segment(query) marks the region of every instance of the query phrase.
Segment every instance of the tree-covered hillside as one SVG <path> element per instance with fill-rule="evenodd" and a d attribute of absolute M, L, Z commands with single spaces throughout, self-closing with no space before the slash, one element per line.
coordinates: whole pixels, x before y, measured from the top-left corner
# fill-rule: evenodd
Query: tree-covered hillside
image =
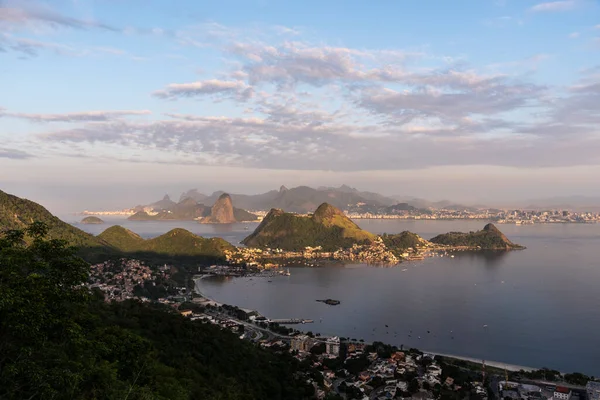
<path fill-rule="evenodd" d="M 248 246 L 278 248 L 286 250 L 300 250 L 308 246 L 314 247 L 321 246 L 323 250 L 328 251 L 351 247 L 354 244 L 366 244 L 374 241 L 375 235 L 361 229 L 339 210 L 325 202 L 315 212 L 312 216 L 300 216 L 275 209 L 271 210 L 251 235 L 244 239 L 243 243 Z"/>
<path fill-rule="evenodd" d="M 303 399 L 315 391 L 294 373 L 300 369 L 299 363 L 288 354 L 279 354 L 258 348 L 215 326 L 186 319 L 170 309 L 162 306 L 151 306 L 133 301 L 105 304 L 99 292 L 91 293 L 81 284 L 87 281 L 89 266 L 61 241 L 46 239 L 47 226 L 35 224 L 25 231 L 8 231 L 0 235 L 0 383 L 0 398 L 9 400 L 20 399 Z"/>
<path fill-rule="evenodd" d="M 494 250 L 517 249 L 521 249 L 524 247 L 517 244 L 512 243 L 505 235 L 492 224 L 491 223 L 486 225 L 483 229 L 479 231 L 466 233 L 458 232 L 451 232 L 444 234 L 438 235 L 431 239 L 430 242 L 443 245 L 485 249 Z"/>

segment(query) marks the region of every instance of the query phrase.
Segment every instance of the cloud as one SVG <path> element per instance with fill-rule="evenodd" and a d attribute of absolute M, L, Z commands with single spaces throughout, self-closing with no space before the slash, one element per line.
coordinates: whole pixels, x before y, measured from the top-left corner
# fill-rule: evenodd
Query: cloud
<path fill-rule="evenodd" d="M 283 85 L 291 85 L 302 82 L 317 86 L 335 82 L 360 82 L 384 80 L 396 80 L 402 78 L 405 73 L 402 64 L 409 59 L 420 57 L 423 53 L 388 50 L 361 50 L 339 47 L 318 47 L 299 42 L 286 42 L 278 46 L 250 43 L 241 43 L 237 42 L 228 48 L 231 53 L 240 57 L 244 62 L 243 71 L 247 73 L 249 82 L 253 84 L 268 82 Z M 386 62 L 386 65 L 376 68 L 365 68 L 363 63 L 375 63 Z"/>
<path fill-rule="evenodd" d="M 580 33 L 578 32 L 573 32 L 568 35 L 569 38 L 574 39 L 578 38 L 580 35 Z"/>
<path fill-rule="evenodd" d="M 211 80 L 201 81 L 189 83 L 175 83 L 167 85 L 166 89 L 155 91 L 152 95 L 164 99 L 176 99 L 180 98 L 223 94 L 230 95 L 234 95 L 240 99 L 247 99 L 253 95 L 253 89 L 242 81 L 239 80 L 231 81 L 213 79 Z"/>
<path fill-rule="evenodd" d="M 300 35 L 301 32 L 297 29 L 287 27 L 285 26 L 277 25 L 273 27 L 273 30 L 277 33 L 281 35 L 289 35 L 293 36 Z"/>
<path fill-rule="evenodd" d="M 131 116 L 149 115 L 152 112 L 148 110 L 136 110 L 114 111 L 93 111 L 53 114 L 15 113 L 0 109 L 0 117 L 9 117 L 29 120 L 35 122 L 80 122 L 103 121 L 109 121 L 118 119 L 122 117 Z"/>
<path fill-rule="evenodd" d="M 540 3 L 530 8 L 530 11 L 535 12 L 553 12 L 568 11 L 574 9 L 578 3 L 574 0 L 565 0 L 563 1 L 556 1 L 550 2 Z"/>
<path fill-rule="evenodd" d="M 33 156 L 28 153 L 24 152 L 24 151 L 1 147 L 0 148 L 0 158 L 17 159 L 27 159 L 32 157 Z"/>
<path fill-rule="evenodd" d="M 4 27 L 7 29 L 20 29 L 26 26 L 36 28 L 44 27 L 49 28 L 100 29 L 110 31 L 119 31 L 119 29 L 95 20 L 88 20 L 73 18 L 59 14 L 52 10 L 41 8 L 31 8 L 31 9 L 7 7 L 0 5 L 0 27 Z"/>

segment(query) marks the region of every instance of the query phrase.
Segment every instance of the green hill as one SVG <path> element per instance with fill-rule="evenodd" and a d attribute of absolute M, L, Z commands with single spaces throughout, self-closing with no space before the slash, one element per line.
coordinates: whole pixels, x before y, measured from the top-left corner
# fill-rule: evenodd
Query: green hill
<path fill-rule="evenodd" d="M 302 216 L 284 212 L 278 209 L 272 209 L 253 233 L 244 239 L 242 243 L 250 247 L 263 247 L 280 248 L 286 250 L 300 250 L 307 246 L 315 247 L 320 246 L 327 251 L 350 247 L 354 244 L 360 244 L 369 243 L 375 241 L 375 235 L 361 229 L 338 209 L 326 203 L 322 203 L 312 216 Z"/>
<path fill-rule="evenodd" d="M 196 235 L 184 229 L 177 228 L 155 238 L 146 240 L 135 233 L 127 229 L 120 226 L 112 226 L 97 236 L 105 242 L 125 253 L 145 258 L 149 256 L 166 257 L 201 258 L 219 260 L 223 259 L 225 250 L 234 250 L 234 246 L 223 239 L 219 238 L 204 238 Z"/>
<path fill-rule="evenodd" d="M 451 232 L 436 236 L 429 241 L 433 243 L 450 246 L 455 246 L 496 250 L 522 249 L 525 247 L 513 243 L 499 230 L 491 223 L 486 225 L 483 229 L 479 231 L 466 233 L 458 232 Z"/>
<path fill-rule="evenodd" d="M 98 237 L 115 248 L 121 251 L 126 252 L 141 250 L 145 240 L 137 234 L 129 230 L 118 225 L 114 225 L 102 232 Z"/>
<path fill-rule="evenodd" d="M 307 380 L 312 371 L 309 364 L 302 364 L 288 353 L 261 348 L 218 326 L 185 318 L 168 306 L 132 301 L 106 303 L 100 291 L 90 293 L 85 285 L 90 266 L 59 244 L 48 246 L 40 239 L 24 247 L 20 241 L 0 233 L 0 322 L 0 342 L 2 350 L 0 361 L 0 398 L 4 400 L 33 399 L 130 399 L 214 400 L 223 399 L 241 400 L 252 399 L 297 400 L 312 398 L 315 390 Z"/>
<path fill-rule="evenodd" d="M 83 224 L 103 224 L 104 222 L 103 220 L 97 217 L 93 216 L 89 216 L 84 218 L 83 218 L 81 222 Z"/>
<path fill-rule="evenodd" d="M 404 231 L 398 234 L 383 234 L 381 237 L 383 241 L 387 248 L 393 251 L 403 252 L 410 248 L 415 249 L 426 246 L 430 243 L 418 235 L 414 233 L 408 231 Z"/>
<path fill-rule="evenodd" d="M 48 226 L 49 230 L 48 237 L 52 239 L 58 239 L 65 240 L 68 244 L 79 248 L 80 255 L 83 255 L 91 257 L 99 253 L 113 252 L 102 239 L 89 234 L 69 224 L 62 221 L 53 215 L 46 209 L 42 206 L 32 201 L 25 199 L 0 191 L 0 231 L 18 229 L 22 229 L 34 222 L 43 222 Z"/>

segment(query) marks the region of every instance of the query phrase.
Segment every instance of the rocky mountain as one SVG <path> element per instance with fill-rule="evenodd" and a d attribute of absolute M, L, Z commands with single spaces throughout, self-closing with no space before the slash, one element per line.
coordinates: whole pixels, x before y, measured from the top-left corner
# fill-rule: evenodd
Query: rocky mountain
<path fill-rule="evenodd" d="M 187 199 L 191 199 L 199 203 L 201 203 L 205 201 L 205 200 L 208 196 L 204 194 L 200 193 L 198 189 L 191 189 L 181 194 L 179 202 L 183 201 Z"/>
<path fill-rule="evenodd" d="M 81 222 L 83 224 L 103 224 L 104 222 L 103 220 L 95 216 L 90 216 L 83 218 Z"/>
<path fill-rule="evenodd" d="M 349 205 L 353 205 L 363 203 L 379 207 L 392 205 L 397 203 L 396 201 L 376 193 L 359 191 L 346 185 L 337 188 L 331 187 L 319 187 L 318 189 L 302 186 L 290 188 L 283 185 L 278 189 L 255 195 L 231 194 L 232 202 L 238 207 L 248 210 L 268 210 L 274 208 L 278 208 L 288 212 L 305 213 L 314 211 L 318 205 L 327 202 L 340 209 L 347 209 Z M 206 204 L 214 204 L 224 192 L 220 191 L 215 192 L 209 196 L 203 196 L 196 188 L 183 193 L 180 199 L 193 198 Z"/>
<path fill-rule="evenodd" d="M 176 203 L 170 199 L 169 195 L 165 195 L 162 200 L 160 200 L 149 205 L 151 207 L 156 211 L 161 210 L 167 210 L 174 206 Z"/>
<path fill-rule="evenodd" d="M 314 247 L 321 246 L 323 250 L 328 251 L 351 247 L 354 244 L 364 244 L 373 242 L 376 236 L 359 228 L 355 223 L 348 218 L 337 208 L 327 203 L 322 203 L 312 215 L 304 216 L 285 212 L 280 209 L 272 209 L 253 233 L 241 242 L 250 247 L 261 247 L 280 248 L 286 250 L 301 250 L 308 246 Z"/>
<path fill-rule="evenodd" d="M 236 222 L 236 220 L 233 211 L 233 204 L 231 198 L 229 194 L 223 193 L 217 200 L 211 209 L 211 212 L 209 216 L 203 218 L 200 222 L 203 223 L 232 223 Z"/>
<path fill-rule="evenodd" d="M 228 223 L 252 221 L 256 221 L 259 217 L 242 209 L 234 208 L 232 200 L 230 195 L 226 193 L 222 193 L 219 197 L 210 210 L 210 215 L 206 216 L 200 220 L 200 223 L 210 224 L 219 223 Z"/>
<path fill-rule="evenodd" d="M 489 223 L 480 231 L 466 233 L 458 232 L 451 232 L 444 234 L 438 235 L 431 239 L 430 242 L 437 244 L 452 246 L 462 246 L 472 248 L 476 248 L 492 250 L 499 250 L 522 249 L 525 247 L 512 243 L 494 224 Z"/>

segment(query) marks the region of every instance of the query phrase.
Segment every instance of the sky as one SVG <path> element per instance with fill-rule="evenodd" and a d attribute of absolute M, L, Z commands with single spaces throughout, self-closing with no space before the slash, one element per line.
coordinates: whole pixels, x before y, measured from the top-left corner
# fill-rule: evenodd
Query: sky
<path fill-rule="evenodd" d="M 464 0 L 326 1 L 222 0 L 218 2 L 143 0 L 0 0 L 0 189 L 39 202 L 54 210 L 110 209 L 151 202 L 168 193 L 177 199 L 182 191 L 195 187 L 208 194 L 219 189 L 234 193 L 260 193 L 283 185 L 336 186 L 344 184 L 381 193 L 477 203 L 494 203 L 564 195 L 600 196 L 600 3 L 596 0 Z"/>

